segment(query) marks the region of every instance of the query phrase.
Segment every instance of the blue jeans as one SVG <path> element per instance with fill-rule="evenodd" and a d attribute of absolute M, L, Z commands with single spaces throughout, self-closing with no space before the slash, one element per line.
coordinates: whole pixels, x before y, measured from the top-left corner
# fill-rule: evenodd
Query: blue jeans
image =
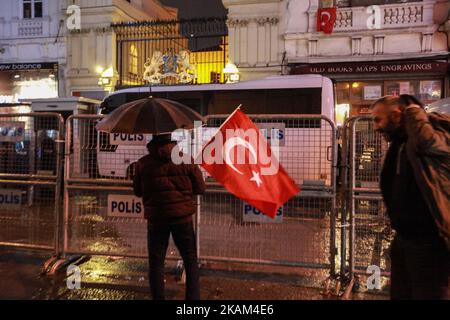
<path fill-rule="evenodd" d="M 169 241 L 170 234 L 172 234 L 173 239 L 178 250 L 183 260 L 186 274 L 186 300 L 200 300 L 199 271 L 197 259 L 196 240 L 192 222 L 187 223 L 160 225 L 154 225 L 148 224 L 148 238 L 149 268 L 149 279 L 152 296 L 154 300 L 165 300 L 164 287 L 164 263 Z"/>

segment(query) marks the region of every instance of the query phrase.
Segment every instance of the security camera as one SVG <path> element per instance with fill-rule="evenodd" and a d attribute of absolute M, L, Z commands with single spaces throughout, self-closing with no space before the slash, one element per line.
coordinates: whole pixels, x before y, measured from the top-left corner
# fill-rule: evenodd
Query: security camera
<path fill-rule="evenodd" d="M 5 48 L 0 48 L 0 54 L 4 54 L 5 52 Z"/>

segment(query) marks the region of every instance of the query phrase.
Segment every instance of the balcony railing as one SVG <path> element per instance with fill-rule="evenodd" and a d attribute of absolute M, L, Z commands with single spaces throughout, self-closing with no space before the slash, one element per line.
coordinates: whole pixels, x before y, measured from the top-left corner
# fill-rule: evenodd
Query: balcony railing
<path fill-rule="evenodd" d="M 372 10 L 367 9 L 370 7 L 352 7 L 338 8 L 335 25 L 335 32 L 348 32 L 370 30 L 371 21 L 375 15 L 373 10 L 379 10 L 380 20 L 380 29 L 390 29 L 410 27 L 421 26 L 426 26 L 432 23 L 433 7 L 431 3 L 417 2 L 408 2 L 410 3 L 398 4 L 394 4 L 374 6 Z"/>
<path fill-rule="evenodd" d="M 336 30 L 340 29 L 344 29 L 351 28 L 353 25 L 353 12 L 351 8 L 341 8 L 343 9 L 338 9 L 336 16 L 335 28 Z"/>
<path fill-rule="evenodd" d="M 394 7 L 388 7 L 383 9 L 384 15 L 384 19 L 383 21 L 385 25 L 398 25 L 414 23 L 412 24 L 423 22 L 423 5 L 410 5 L 412 6 Z"/>
<path fill-rule="evenodd" d="M 35 21 L 31 20 L 29 21 L 25 20 L 20 22 L 19 21 L 18 30 L 18 35 L 21 36 L 25 37 L 42 36 L 43 34 L 43 22 L 41 21 Z"/>

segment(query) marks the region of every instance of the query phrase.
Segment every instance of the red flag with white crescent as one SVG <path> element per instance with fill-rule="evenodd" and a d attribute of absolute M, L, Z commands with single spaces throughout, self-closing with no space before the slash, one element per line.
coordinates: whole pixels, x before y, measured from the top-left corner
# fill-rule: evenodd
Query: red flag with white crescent
<path fill-rule="evenodd" d="M 202 151 L 202 167 L 232 194 L 250 204 L 271 218 L 275 218 L 278 208 L 292 197 L 301 191 L 279 163 L 278 159 L 257 126 L 238 108 L 230 116 L 222 125 L 214 136 L 204 147 Z"/>
<path fill-rule="evenodd" d="M 323 31 L 323 32 L 327 34 L 331 34 L 333 30 L 335 22 L 336 22 L 336 9 L 335 7 L 333 8 L 324 8 L 318 9 L 317 16 L 317 32 Z"/>

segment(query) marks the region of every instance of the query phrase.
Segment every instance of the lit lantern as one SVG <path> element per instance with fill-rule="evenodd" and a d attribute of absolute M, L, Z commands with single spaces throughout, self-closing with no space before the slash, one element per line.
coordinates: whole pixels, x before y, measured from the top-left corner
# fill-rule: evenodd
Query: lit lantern
<path fill-rule="evenodd" d="M 234 83 L 239 82 L 240 78 L 239 71 L 235 64 L 229 62 L 223 70 L 223 72 L 227 79 L 226 83 Z"/>
<path fill-rule="evenodd" d="M 100 75 L 99 82 L 98 80 L 98 85 L 102 87 L 107 91 L 111 92 L 113 90 L 116 77 L 113 67 L 111 67 L 105 70 L 101 67 L 97 67 L 97 71 Z"/>

